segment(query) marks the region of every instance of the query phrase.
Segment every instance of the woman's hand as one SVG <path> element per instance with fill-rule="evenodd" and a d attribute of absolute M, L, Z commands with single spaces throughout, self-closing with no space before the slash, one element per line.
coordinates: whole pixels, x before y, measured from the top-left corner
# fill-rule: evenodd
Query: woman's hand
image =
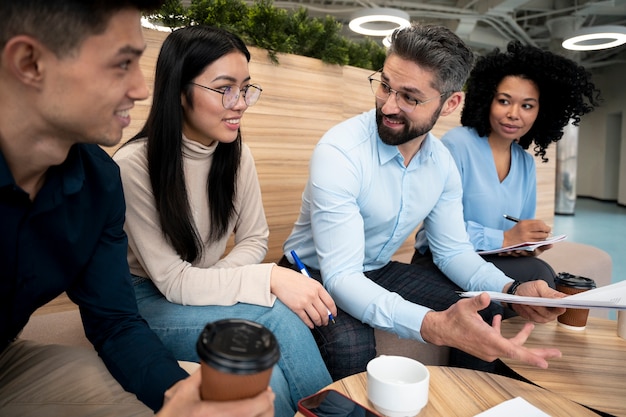
<path fill-rule="evenodd" d="M 271 276 L 270 285 L 271 292 L 300 317 L 305 324 L 310 328 L 328 325 L 329 321 L 329 310 L 335 317 L 337 314 L 337 308 L 331 296 L 319 282 L 302 274 L 287 268 L 278 266 L 274 266 Z"/>
<path fill-rule="evenodd" d="M 541 220 L 532 219 L 534 220 L 522 220 L 518 222 L 510 229 L 504 232 L 503 247 L 505 247 L 520 244 L 526 242 L 543 241 L 549 237 L 552 229 L 546 223 Z"/>

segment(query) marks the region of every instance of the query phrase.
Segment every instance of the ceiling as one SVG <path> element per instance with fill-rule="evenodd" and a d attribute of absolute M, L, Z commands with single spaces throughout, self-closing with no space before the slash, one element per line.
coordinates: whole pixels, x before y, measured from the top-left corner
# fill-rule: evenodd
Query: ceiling
<path fill-rule="evenodd" d="M 388 7 L 402 10 L 408 13 L 414 22 L 443 24 L 453 30 L 479 54 L 497 47 L 505 48 L 508 41 L 516 39 L 525 44 L 530 44 L 559 53 L 579 62 L 589 69 L 596 67 L 619 64 L 626 64 L 626 45 L 601 51 L 581 52 L 567 51 L 560 46 L 562 39 L 568 34 L 581 27 L 601 25 L 615 25 L 626 26 L 626 0 L 605 0 L 601 1 L 567 0 L 381 0 L 374 1 L 361 0 L 274 0 L 274 6 L 291 10 L 305 7 L 311 17 L 323 17 L 329 14 L 344 24 L 344 35 L 356 40 L 363 37 L 348 30 L 348 23 L 353 13 L 367 7 Z"/>

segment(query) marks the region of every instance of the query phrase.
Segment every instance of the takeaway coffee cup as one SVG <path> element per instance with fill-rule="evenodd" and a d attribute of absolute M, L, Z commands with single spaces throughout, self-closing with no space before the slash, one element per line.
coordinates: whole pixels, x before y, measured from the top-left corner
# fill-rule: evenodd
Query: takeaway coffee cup
<path fill-rule="evenodd" d="M 249 398 L 255 396 L 266 389 L 269 383 L 273 367 L 279 359 L 280 355 L 277 340 L 271 331 L 258 323 L 239 319 L 226 319 L 207 324 L 198 339 L 196 347 L 201 361 L 201 373 L 202 377 L 201 396 L 203 400 L 228 401 Z"/>
<path fill-rule="evenodd" d="M 596 288 L 596 283 L 591 279 L 562 272 L 560 272 L 555 280 L 555 285 L 557 290 L 566 294 L 573 295 L 585 291 Z M 589 311 L 588 309 L 583 309 L 567 308 L 565 312 L 557 318 L 558 325 L 571 330 L 583 330 L 585 329 Z"/>
<path fill-rule="evenodd" d="M 388 417 L 412 417 L 417 415 L 428 402 L 429 386 L 429 372 L 425 365 L 413 359 L 400 356 L 390 356 L 382 355 L 371 360 L 367 365 L 367 395 L 376 410 Z"/>

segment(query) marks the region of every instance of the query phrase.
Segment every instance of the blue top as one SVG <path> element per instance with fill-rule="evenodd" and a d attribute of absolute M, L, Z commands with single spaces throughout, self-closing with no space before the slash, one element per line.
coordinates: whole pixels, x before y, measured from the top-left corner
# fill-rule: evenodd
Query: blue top
<path fill-rule="evenodd" d="M 320 270 L 326 287 L 340 308 L 371 326 L 395 332 L 402 337 L 423 340 L 419 333 L 424 315 L 430 310 L 401 298 L 398 294 L 386 290 L 365 277 L 363 272 L 381 268 L 389 262 L 392 256 L 422 221 L 429 225 L 429 238 L 435 262 L 444 273 L 464 289 L 500 291 L 511 280 L 491 264 L 484 262 L 474 251 L 464 227 L 461 202 L 462 192 L 459 174 L 447 149 L 430 133 L 424 141 L 420 150 L 407 167 L 397 147 L 384 144 L 378 135 L 374 109 L 341 123 L 329 130 L 315 147 L 310 163 L 310 176 L 304 191 L 300 214 L 283 248 L 288 259 L 290 250 L 295 250 L 305 264 Z"/>
<path fill-rule="evenodd" d="M 511 162 L 509 172 L 503 181 L 499 180 L 491 149 L 487 137 L 480 137 L 473 128 L 457 127 L 449 131 L 442 137 L 442 141 L 452 155 L 460 172 L 463 189 L 463 204 L 466 227 L 475 250 L 489 250 L 501 248 L 503 244 L 504 232 L 514 226 L 513 222 L 504 218 L 505 214 L 521 219 L 534 219 L 536 208 L 536 172 L 534 158 L 516 142 L 511 143 Z M 415 246 L 422 247 L 427 243 L 419 231 Z"/>
<path fill-rule="evenodd" d="M 0 352 L 15 339 L 35 310 L 65 291 L 73 302 L 79 305 L 86 335 L 100 355 L 112 374 L 126 390 L 133 392 L 147 405 L 157 411 L 162 405 L 164 392 L 177 381 L 186 377 L 187 373 L 178 366 L 177 362 L 139 315 L 126 258 L 127 250 L 127 239 L 123 230 L 125 207 L 118 167 L 102 149 L 95 145 L 73 145 L 64 164 L 48 168 L 45 183 L 32 203 L 27 193 L 17 186 L 2 153 L 0 159 Z"/>

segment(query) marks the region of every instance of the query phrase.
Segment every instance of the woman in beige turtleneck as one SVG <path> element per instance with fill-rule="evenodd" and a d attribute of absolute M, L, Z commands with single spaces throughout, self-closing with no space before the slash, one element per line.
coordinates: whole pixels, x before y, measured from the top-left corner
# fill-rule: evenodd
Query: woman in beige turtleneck
<path fill-rule="evenodd" d="M 128 259 L 133 276 L 140 313 L 179 360 L 199 361 L 194 345 L 205 324 L 223 318 L 243 318 L 263 324 L 275 334 L 281 348 L 281 358 L 274 370 L 270 384 L 276 395 L 275 408 L 277 416 L 294 416 L 298 399 L 315 392 L 332 382 L 309 329 L 328 324 L 327 308 L 335 315 L 337 311 L 332 298 L 318 282 L 271 263 L 262 263 L 267 250 L 268 230 L 253 158 L 249 149 L 241 140 L 240 124 L 244 111 L 258 100 L 262 89 L 251 82 L 248 68 L 249 52 L 241 40 L 227 31 L 203 26 L 193 26 L 174 31 L 164 42 L 157 63 L 153 104 L 146 124 L 136 136 L 118 151 L 114 158 L 120 167 L 127 206 L 125 228 L 129 240 Z M 235 245 L 229 253 L 225 253 L 228 238 L 234 234 Z"/>

